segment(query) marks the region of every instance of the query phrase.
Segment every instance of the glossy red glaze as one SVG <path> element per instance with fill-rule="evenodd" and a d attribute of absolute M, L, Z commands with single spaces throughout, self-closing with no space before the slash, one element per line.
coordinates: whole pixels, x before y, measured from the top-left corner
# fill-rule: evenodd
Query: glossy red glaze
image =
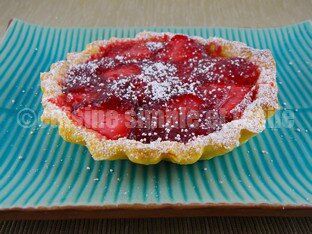
<path fill-rule="evenodd" d="M 257 66 L 243 58 L 227 58 L 222 53 L 222 47 L 214 43 L 203 45 L 191 38 L 184 35 L 175 35 L 171 39 L 167 36 L 157 37 L 152 39 L 120 41 L 102 47 L 98 53 L 91 56 L 90 60 L 83 64 L 77 65 L 70 68 L 62 84 L 64 92 L 54 102 L 66 110 L 70 117 L 80 124 L 99 133 L 109 139 L 117 139 L 121 137 L 138 140 L 147 143 L 156 140 L 172 140 L 182 142 L 186 142 L 200 135 L 206 135 L 219 129 L 222 124 L 239 117 L 246 105 L 241 104 L 244 99 L 252 100 L 256 91 L 255 85 L 260 73 Z M 111 119 L 115 117 L 115 123 L 111 125 Z"/>

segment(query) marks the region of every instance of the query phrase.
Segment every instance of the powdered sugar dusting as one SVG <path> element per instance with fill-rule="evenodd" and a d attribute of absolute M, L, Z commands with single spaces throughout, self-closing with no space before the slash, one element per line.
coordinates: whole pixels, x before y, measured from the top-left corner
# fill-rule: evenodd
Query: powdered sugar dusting
<path fill-rule="evenodd" d="M 171 97 L 188 93 L 192 93 L 192 86 L 183 84 L 177 75 L 177 68 L 173 65 L 169 63 L 157 62 L 156 63 L 150 62 L 146 62 L 148 63 L 143 63 L 142 68 L 142 73 L 138 78 L 147 85 L 147 89 L 145 90 L 145 94 L 151 97 L 151 100 L 157 101 L 158 100 L 169 100 Z"/>
<path fill-rule="evenodd" d="M 147 42 L 146 44 L 149 50 L 154 51 L 158 50 L 162 48 L 163 48 L 164 44 L 161 42 Z"/>

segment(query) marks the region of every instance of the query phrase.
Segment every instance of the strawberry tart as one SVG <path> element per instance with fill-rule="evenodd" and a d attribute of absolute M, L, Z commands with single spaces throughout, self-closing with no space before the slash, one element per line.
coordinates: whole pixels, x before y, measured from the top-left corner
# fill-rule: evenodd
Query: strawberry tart
<path fill-rule="evenodd" d="M 128 159 L 139 164 L 155 164 L 162 160 L 167 160 L 181 164 L 189 164 L 201 159 L 207 159 L 229 152 L 253 136 L 264 130 L 266 119 L 273 115 L 278 106 L 275 63 L 270 51 L 253 49 L 242 43 L 218 38 L 206 39 L 179 34 L 146 32 L 141 32 L 134 38 L 120 39 L 116 38 L 90 43 L 83 52 L 68 54 L 66 61 L 61 61 L 52 65 L 50 71 L 41 74 L 42 102 L 44 110 L 42 120 L 47 123 L 59 125 L 59 133 L 66 141 L 86 145 L 94 159 L 102 160 Z"/>

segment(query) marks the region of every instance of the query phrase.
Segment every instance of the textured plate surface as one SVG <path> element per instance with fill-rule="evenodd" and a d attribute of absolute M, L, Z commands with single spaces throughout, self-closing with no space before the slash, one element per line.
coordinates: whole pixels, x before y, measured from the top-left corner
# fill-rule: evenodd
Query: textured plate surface
<path fill-rule="evenodd" d="M 268 29 L 191 28 L 95 28 L 89 29 L 79 28 L 61 29 L 36 26 L 13 19 L 0 46 L 0 209 L 18 208 L 66 206 L 105 206 L 143 204 L 152 204 L 156 205 L 165 204 L 221 204 L 236 204 L 296 206 L 312 206 L 312 142 L 311 135 L 312 103 L 312 27 L 310 22 L 280 28 Z M 68 52 L 82 50 L 86 44 L 97 39 L 107 39 L 112 36 L 121 37 L 132 37 L 138 32 L 143 30 L 168 31 L 205 37 L 216 36 L 244 42 L 256 48 L 268 48 L 272 51 L 277 63 L 279 90 L 279 100 L 283 108 L 268 122 L 267 129 L 262 133 L 227 155 L 185 166 L 181 166 L 165 162 L 152 166 L 137 165 L 127 161 L 107 161 L 97 162 L 92 159 L 85 147 L 64 142 L 57 132 L 57 128 L 43 125 L 39 118 L 42 110 L 39 77 L 40 72 L 48 70 L 51 64 L 64 58 Z"/>

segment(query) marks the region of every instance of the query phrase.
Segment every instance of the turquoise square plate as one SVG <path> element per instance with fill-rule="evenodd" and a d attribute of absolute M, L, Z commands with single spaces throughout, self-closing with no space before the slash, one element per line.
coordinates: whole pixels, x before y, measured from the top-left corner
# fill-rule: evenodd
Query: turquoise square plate
<path fill-rule="evenodd" d="M 312 141 L 311 137 L 312 107 L 312 27 L 310 22 L 278 28 L 256 29 L 216 28 L 197 27 L 193 28 L 154 27 L 138 28 L 53 28 L 34 25 L 17 20 L 12 20 L 0 46 L 0 218 L 41 218 L 112 217 L 217 215 L 312 215 Z M 42 111 L 39 78 L 40 72 L 47 71 L 52 63 L 64 59 L 67 52 L 83 50 L 86 44 L 95 40 L 115 37 L 134 37 L 136 33 L 143 30 L 164 31 L 207 37 L 215 36 L 244 42 L 253 47 L 271 49 L 277 63 L 280 109 L 273 119 L 269 120 L 265 131 L 227 155 L 185 166 L 164 162 L 151 166 L 136 165 L 128 161 L 93 161 L 85 147 L 65 142 L 57 133 L 57 128 L 40 123 L 40 115 Z"/>

